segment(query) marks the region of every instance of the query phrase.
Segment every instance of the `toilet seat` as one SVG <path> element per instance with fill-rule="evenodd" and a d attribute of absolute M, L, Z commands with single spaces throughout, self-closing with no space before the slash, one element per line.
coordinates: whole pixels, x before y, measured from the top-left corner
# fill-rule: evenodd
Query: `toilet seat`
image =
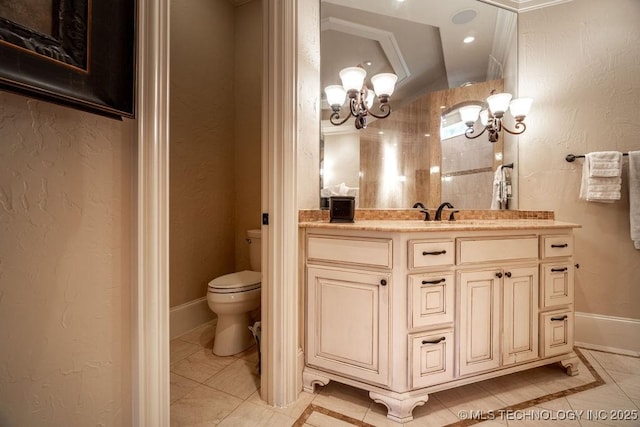
<path fill-rule="evenodd" d="M 218 277 L 210 281 L 208 285 L 208 292 L 220 294 L 239 293 L 260 289 L 261 285 L 261 273 L 255 271 L 246 270 L 229 274 Z"/>

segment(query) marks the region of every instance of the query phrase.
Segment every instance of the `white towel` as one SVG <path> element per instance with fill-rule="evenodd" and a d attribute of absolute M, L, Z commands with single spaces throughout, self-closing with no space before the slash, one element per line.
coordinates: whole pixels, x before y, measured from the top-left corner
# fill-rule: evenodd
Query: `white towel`
<path fill-rule="evenodd" d="M 494 210 L 498 210 L 506 206 L 507 198 L 507 180 L 505 168 L 501 165 L 497 167 L 494 175 L 493 186 L 493 191 L 492 196 L 491 205 L 490 209 Z"/>
<path fill-rule="evenodd" d="M 609 151 L 607 152 L 596 152 L 585 155 L 585 160 L 583 166 L 581 187 L 580 190 L 580 199 L 593 202 L 610 203 L 621 198 L 621 173 L 622 153 Z"/>
<path fill-rule="evenodd" d="M 587 154 L 590 166 L 589 175 L 591 177 L 620 177 L 622 169 L 622 153 L 615 151 L 605 151 L 601 152 L 596 152 Z"/>
<path fill-rule="evenodd" d="M 640 151 L 629 152 L 629 189 L 630 211 L 630 233 L 636 249 L 640 249 Z"/>

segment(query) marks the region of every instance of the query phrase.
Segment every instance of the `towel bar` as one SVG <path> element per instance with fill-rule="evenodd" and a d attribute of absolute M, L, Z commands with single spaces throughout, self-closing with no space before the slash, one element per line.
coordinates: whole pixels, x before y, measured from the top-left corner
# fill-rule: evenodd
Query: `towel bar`
<path fill-rule="evenodd" d="M 580 155 L 568 154 L 565 158 L 566 161 L 569 162 L 573 162 L 578 158 L 583 158 L 586 156 L 584 155 Z M 622 153 L 623 156 L 628 156 L 628 153 Z"/>

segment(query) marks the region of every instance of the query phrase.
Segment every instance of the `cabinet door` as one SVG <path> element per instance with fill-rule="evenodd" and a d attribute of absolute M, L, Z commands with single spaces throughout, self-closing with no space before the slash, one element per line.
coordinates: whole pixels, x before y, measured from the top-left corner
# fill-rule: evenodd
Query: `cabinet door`
<path fill-rule="evenodd" d="M 365 381 L 379 384 L 388 385 L 389 322 L 389 298 L 390 278 L 389 274 L 357 272 L 337 269 L 309 267 L 307 271 L 307 323 L 307 364 Z"/>
<path fill-rule="evenodd" d="M 503 365 L 518 363 L 538 358 L 538 270 L 536 265 L 531 267 L 509 268 L 503 268 L 503 287 Z"/>
<path fill-rule="evenodd" d="M 459 372 L 461 376 L 499 367 L 500 362 L 499 343 L 500 288 L 499 290 L 501 270 L 497 269 L 466 271 L 459 273 L 460 299 L 460 320 L 458 333 L 460 338 L 459 345 Z"/>

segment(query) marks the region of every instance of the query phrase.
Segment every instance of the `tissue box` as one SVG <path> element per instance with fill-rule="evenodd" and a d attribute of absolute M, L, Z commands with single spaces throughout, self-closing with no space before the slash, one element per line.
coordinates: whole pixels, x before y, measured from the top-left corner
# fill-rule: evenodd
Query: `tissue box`
<path fill-rule="evenodd" d="M 355 197 L 351 196 L 331 196 L 330 199 L 330 222 L 354 222 L 355 204 Z"/>

